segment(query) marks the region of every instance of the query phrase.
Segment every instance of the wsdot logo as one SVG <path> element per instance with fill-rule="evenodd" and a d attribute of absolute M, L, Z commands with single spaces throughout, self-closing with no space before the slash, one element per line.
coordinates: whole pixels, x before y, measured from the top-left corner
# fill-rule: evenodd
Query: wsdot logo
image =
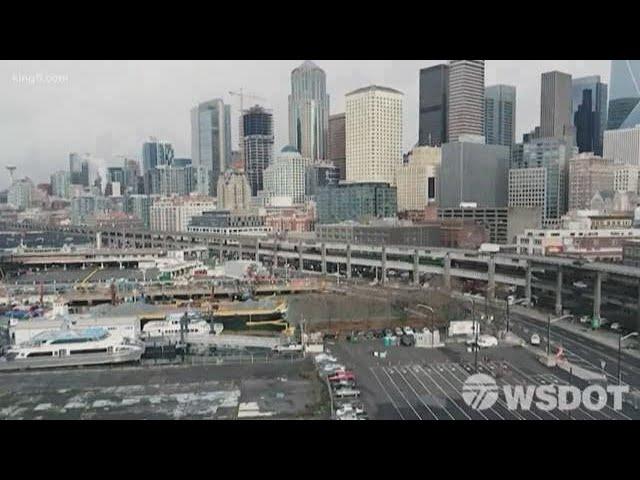
<path fill-rule="evenodd" d="M 494 379 L 488 375 L 479 373 L 468 377 L 463 386 L 462 396 L 466 404 L 472 408 L 478 410 L 484 410 L 490 408 L 495 404 L 499 397 L 499 389 Z"/>

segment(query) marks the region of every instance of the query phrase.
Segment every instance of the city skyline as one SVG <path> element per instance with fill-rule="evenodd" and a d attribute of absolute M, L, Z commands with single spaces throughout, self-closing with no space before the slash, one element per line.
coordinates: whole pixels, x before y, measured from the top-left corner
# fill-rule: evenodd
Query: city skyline
<path fill-rule="evenodd" d="M 16 179 L 29 176 L 36 182 L 47 180 L 49 172 L 44 172 L 40 165 L 47 165 L 50 170 L 64 169 L 70 152 L 89 152 L 96 158 L 103 159 L 102 169 L 115 164 L 108 158 L 122 155 L 140 160 L 141 144 L 152 135 L 174 144 L 176 157 L 191 157 L 189 111 L 199 103 L 218 96 L 231 105 L 232 145 L 237 145 L 239 101 L 227 93 L 241 87 L 248 93 L 267 98 L 265 102 L 245 99 L 244 109 L 256 103 L 273 110 L 275 139 L 274 148 L 278 150 L 288 143 L 288 99 L 291 71 L 304 60 L 287 61 L 114 61 L 58 61 L 4 61 L 2 67 L 7 87 L 2 90 L 8 94 L 0 97 L 0 138 L 5 148 L 5 164 L 17 165 Z M 313 61 L 327 73 L 327 92 L 331 97 L 331 115 L 344 112 L 345 94 L 354 89 L 374 83 L 396 88 L 405 94 L 403 114 L 403 152 L 407 151 L 418 142 L 419 69 L 443 63 L 447 60 L 403 61 Z M 605 84 L 609 81 L 610 61 L 487 61 L 486 63 L 485 85 L 500 83 L 513 85 L 517 87 L 516 140 L 538 124 L 540 101 L 540 74 L 554 69 L 576 76 L 600 75 Z M 46 75 L 60 75 L 58 82 L 46 81 Z M 8 187 L 8 178 L 2 176 L 0 188 Z M 45 73 L 45 80 L 31 78 L 38 73 Z"/>

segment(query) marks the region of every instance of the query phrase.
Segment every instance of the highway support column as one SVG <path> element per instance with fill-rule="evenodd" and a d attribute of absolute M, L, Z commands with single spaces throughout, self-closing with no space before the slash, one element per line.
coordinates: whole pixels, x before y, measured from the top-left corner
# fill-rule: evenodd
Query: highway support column
<path fill-rule="evenodd" d="M 486 294 L 488 300 L 493 301 L 495 298 L 495 291 L 496 287 L 495 278 L 495 258 L 493 254 L 490 254 L 488 265 L 488 286 Z"/>
<path fill-rule="evenodd" d="M 527 300 L 527 305 L 531 307 L 532 293 L 532 269 L 531 262 L 527 261 L 525 272 L 525 297 Z"/>
<path fill-rule="evenodd" d="M 386 247 L 384 246 L 382 247 L 381 258 L 381 283 L 385 285 L 387 278 L 387 273 L 386 264 L 387 260 L 386 251 Z"/>
<path fill-rule="evenodd" d="M 347 279 L 351 279 L 352 274 L 351 269 L 351 244 L 347 242 L 346 249 L 346 277 Z"/>
<path fill-rule="evenodd" d="M 322 242 L 321 247 L 321 271 L 323 275 L 326 275 L 327 271 L 326 252 L 326 244 Z"/>
<path fill-rule="evenodd" d="M 597 272 L 594 287 L 594 291 L 593 314 L 593 318 L 599 323 L 600 318 L 601 298 L 602 274 L 602 272 Z"/>
<path fill-rule="evenodd" d="M 420 282 L 419 265 L 419 250 L 415 248 L 414 252 L 413 261 L 413 283 L 415 286 L 419 286 Z"/>
<path fill-rule="evenodd" d="M 259 240 L 260 239 L 256 238 L 255 245 L 255 261 L 258 262 L 259 262 Z"/>
<path fill-rule="evenodd" d="M 444 260 L 444 282 L 445 288 L 450 289 L 451 287 L 451 259 L 450 254 L 448 251 L 445 255 Z"/>
<path fill-rule="evenodd" d="M 555 309 L 556 315 L 561 315 L 563 310 L 562 303 L 562 296 L 563 274 L 562 266 L 558 266 L 557 272 L 556 285 Z"/>
<path fill-rule="evenodd" d="M 101 249 L 102 247 L 102 232 L 98 231 L 97 233 L 96 231 L 96 249 Z"/>
<path fill-rule="evenodd" d="M 299 263 L 298 268 L 300 272 L 304 271 L 303 254 L 303 244 L 301 240 L 298 244 L 298 259 Z"/>

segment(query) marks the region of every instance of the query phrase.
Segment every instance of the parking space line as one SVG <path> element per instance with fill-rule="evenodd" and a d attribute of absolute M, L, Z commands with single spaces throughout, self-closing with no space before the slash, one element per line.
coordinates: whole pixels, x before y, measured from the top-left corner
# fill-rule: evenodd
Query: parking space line
<path fill-rule="evenodd" d="M 412 405 L 411 402 L 408 401 L 406 397 L 402 391 L 398 386 L 389 373 L 389 371 L 393 372 L 393 369 L 391 367 L 387 368 L 388 367 L 382 367 L 382 369 L 385 374 L 403 399 L 418 418 L 418 419 L 422 420 L 422 418 Z"/>
<path fill-rule="evenodd" d="M 369 367 L 374 377 L 382 389 L 389 399 L 391 403 L 400 416 L 402 420 L 405 420 L 404 416 L 401 411 L 380 380 L 374 370 L 374 367 Z"/>
<path fill-rule="evenodd" d="M 440 385 L 436 382 L 422 366 L 418 366 L 421 371 L 430 379 L 432 383 L 436 385 L 436 386 L 455 406 L 468 420 L 472 419 L 449 395 L 448 393 L 444 391 Z"/>
<path fill-rule="evenodd" d="M 407 384 L 414 394 L 422 404 L 428 411 L 432 417 L 436 420 L 438 420 L 438 418 L 428 405 L 426 404 L 407 379 L 405 377 L 398 368 L 395 368 L 396 372 L 402 377 L 403 381 Z M 409 368 L 410 370 L 410 367 L 406 367 Z"/>
<path fill-rule="evenodd" d="M 517 412 L 510 411 L 507 406 L 505 402 L 499 396 L 497 402 L 498 404 L 502 406 L 507 413 L 514 416 L 518 420 L 523 420 L 524 418 Z M 467 371 L 461 366 L 457 369 L 451 368 L 450 371 L 451 375 L 456 378 L 456 379 L 460 384 L 462 388 L 465 382 L 469 375 L 468 375 L 463 379 L 460 378 L 460 376 L 453 372 L 460 371 L 461 375 L 463 371 Z M 490 408 L 502 419 L 506 419 L 496 410 L 495 406 Z"/>
<path fill-rule="evenodd" d="M 435 396 L 416 374 L 413 368 L 410 368 L 410 372 L 430 396 L 435 398 Z M 455 417 L 451 414 L 447 408 L 443 406 L 444 407 L 440 409 L 443 411 L 452 419 L 450 420 L 455 420 Z M 414 367 L 419 368 L 417 365 Z"/>
<path fill-rule="evenodd" d="M 462 390 L 455 387 L 441 372 L 446 368 L 446 364 L 439 364 L 432 370 L 438 375 L 452 388 L 452 390 L 462 398 Z M 485 420 L 489 420 L 488 416 L 481 410 L 477 409 L 472 409 L 472 412 L 479 414 Z M 504 418 L 499 415 L 502 419 Z"/>
<path fill-rule="evenodd" d="M 512 386 L 522 385 L 523 386 L 530 382 L 529 376 L 515 366 L 510 363 L 509 367 L 513 373 L 512 377 L 515 382 L 514 383 L 508 382 L 504 379 L 504 383 Z M 533 414 L 541 420 L 543 419 L 535 412 L 538 412 L 542 415 L 546 415 L 550 416 L 554 420 L 560 420 L 560 418 L 553 413 L 549 411 L 540 410 L 536 408 L 535 410 L 528 410 Z M 518 375 L 523 381 L 516 383 Z M 564 415 L 563 411 L 558 413 L 561 415 Z M 539 385 L 539 382 L 534 382 L 535 385 Z"/>

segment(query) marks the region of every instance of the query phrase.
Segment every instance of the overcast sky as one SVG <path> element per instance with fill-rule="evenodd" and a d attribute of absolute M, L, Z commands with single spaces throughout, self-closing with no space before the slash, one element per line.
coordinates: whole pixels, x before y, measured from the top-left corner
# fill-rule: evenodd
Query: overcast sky
<path fill-rule="evenodd" d="M 237 149 L 238 109 L 239 101 L 228 92 L 243 87 L 245 91 L 266 98 L 260 102 L 273 110 L 275 127 L 275 148 L 279 149 L 288 143 L 287 97 L 290 90 L 290 73 L 302 60 L 260 61 L 0 61 L 0 146 L 2 154 L 1 166 L 12 164 L 18 167 L 17 176 L 29 176 L 37 182 L 47 181 L 54 170 L 68 168 L 68 152 L 89 152 L 98 156 L 110 148 L 113 156 L 124 155 L 140 160 L 142 142 L 151 135 L 173 143 L 177 157 L 190 157 L 190 108 L 199 102 L 220 97 L 232 105 L 233 148 Z M 418 69 L 441 63 L 445 60 L 406 61 L 314 60 L 325 70 L 332 114 L 344 111 L 344 94 L 356 88 L 370 84 L 389 86 L 404 92 L 404 151 L 408 150 L 418 141 Z M 539 124 L 540 76 L 544 71 L 559 70 L 575 76 L 600 75 L 605 83 L 609 82 L 610 61 L 542 60 L 490 61 L 486 61 L 486 85 L 501 83 L 517 86 L 517 138 Z M 8 176 L 4 171 L 0 173 L 0 189 L 8 185 Z M 257 102 L 246 98 L 245 107 Z"/>

